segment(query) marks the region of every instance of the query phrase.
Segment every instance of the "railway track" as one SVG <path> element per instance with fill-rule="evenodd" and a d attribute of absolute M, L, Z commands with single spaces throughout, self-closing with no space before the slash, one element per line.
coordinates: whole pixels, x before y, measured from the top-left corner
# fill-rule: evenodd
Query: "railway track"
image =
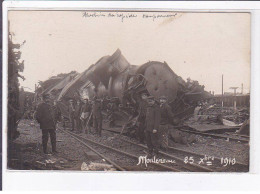
<path fill-rule="evenodd" d="M 161 151 L 160 154 L 167 157 L 169 156 L 181 162 L 182 161 L 183 163 L 184 158 L 187 157 L 191 157 L 195 160 L 200 161 L 202 158 L 209 157 L 205 154 L 203 154 L 189 151 L 182 149 L 172 147 L 168 147 L 168 148 L 167 152 L 165 152 Z M 242 163 L 238 162 L 238 161 L 230 167 L 231 166 L 222 166 L 219 164 L 223 163 L 223 158 L 215 157 L 214 155 L 214 161 L 215 165 L 214 165 L 207 167 L 204 168 L 205 171 L 212 172 L 232 171 L 236 171 L 247 172 L 249 168 L 249 165 L 247 164 Z M 137 142 L 132 141 L 126 138 L 121 138 L 124 136 L 119 135 L 117 136 L 123 140 L 121 141 L 124 141 L 137 146 L 147 149 L 147 146 L 143 144 L 141 144 Z M 104 129 L 107 131 L 111 133 L 116 133 L 118 132 L 112 131 L 114 130 Z M 201 168 L 205 167 L 199 165 L 199 166 L 195 164 L 195 170 L 196 168 L 196 167 Z M 178 155 L 179 157 L 175 156 Z M 190 163 L 186 164 L 189 165 L 189 164 Z M 236 169 L 238 170 L 233 170 Z"/>
<path fill-rule="evenodd" d="M 165 158 L 170 158 L 175 160 L 179 165 L 183 165 L 186 170 L 193 172 L 214 172 L 214 170 L 210 169 L 210 168 L 199 165 L 195 163 L 185 163 L 184 160 L 186 158 L 182 157 L 176 156 L 176 152 L 174 153 L 168 153 L 163 151 L 159 151 L 159 156 L 161 156 Z M 146 145 L 137 143 L 126 139 L 122 139 L 122 141 L 124 141 L 128 143 L 142 148 L 148 150 L 147 146 Z"/>
<path fill-rule="evenodd" d="M 191 128 L 188 126 L 184 125 L 182 126 L 175 126 L 174 128 L 178 129 L 179 130 L 184 132 L 191 133 L 198 135 L 212 137 L 212 138 L 225 139 L 229 139 L 231 141 L 238 141 L 246 143 L 249 143 L 249 136 L 243 135 L 234 134 L 228 133 L 228 135 L 224 135 L 212 133 L 203 132 L 195 131 Z M 119 132 L 114 130 L 108 129 L 104 129 L 106 130 L 115 133 L 121 133 Z M 187 128 L 188 129 L 183 129 L 183 128 Z M 233 135 L 235 136 L 230 136 Z"/>
<path fill-rule="evenodd" d="M 170 147 L 168 147 L 167 153 L 161 151 L 160 153 L 164 156 L 168 156 L 173 154 L 189 158 L 190 157 L 194 158 L 192 159 L 195 160 L 200 161 L 200 159 L 205 159 L 205 154 L 201 154 L 189 151 L 182 149 Z M 205 167 L 203 168 L 209 172 L 218 172 L 225 171 L 226 173 L 228 167 L 220 166 L 221 162 L 221 158 L 215 157 L 214 155 L 214 163 L 218 163 L 218 165 L 217 166 L 213 166 L 206 168 Z M 234 168 L 239 169 L 239 171 L 246 172 L 248 171 L 249 167 L 249 165 L 248 164 L 244 164 L 236 161 L 236 163 L 231 167 Z M 124 137 L 123 141 L 125 141 L 147 149 L 147 146 L 143 145 L 145 144 L 141 144 L 125 139 Z M 202 167 L 204 166 L 200 166 L 198 167 Z M 174 157 L 176 157 L 175 155 Z"/>
<path fill-rule="evenodd" d="M 114 146 L 110 146 L 106 144 L 98 142 L 82 136 L 75 134 L 71 132 L 65 131 L 63 129 L 59 129 L 82 141 L 88 145 L 91 144 L 100 147 L 109 151 L 115 152 L 119 154 L 124 155 L 131 158 L 136 160 L 136 163 L 133 165 L 136 165 L 140 155 L 145 155 L 144 154 L 144 151 L 148 152 L 148 148 L 145 145 L 139 144 L 121 139 L 123 141 L 119 143 L 120 147 L 119 146 L 120 149 Z M 165 170 L 169 171 L 180 172 L 211 172 L 215 171 L 211 169 L 194 163 L 193 164 L 184 162 L 183 158 L 175 156 L 175 153 L 171 154 L 164 152 L 160 151 L 158 156 L 156 157 L 161 158 L 168 160 L 175 161 L 175 164 L 170 163 L 166 164 L 156 163 L 150 163 L 154 166 L 161 171 L 165 171 Z M 135 154 L 127 152 L 123 149 L 127 148 L 129 151 L 129 144 L 130 144 L 135 147 L 133 149 L 135 153 Z M 128 143 L 128 145 L 122 145 L 126 143 Z M 136 155 L 136 151 L 139 154 L 139 155 Z M 118 139 L 115 140 L 118 141 Z"/>
<path fill-rule="evenodd" d="M 136 165 L 140 157 L 136 155 L 125 151 L 121 150 L 115 148 L 92 140 L 88 138 L 82 137 L 79 135 L 75 134 L 75 133 L 64 130 L 59 127 L 58 128 L 59 130 L 69 135 L 76 140 L 89 149 L 90 149 L 101 157 L 105 159 L 106 161 L 114 166 L 119 170 L 123 171 L 127 171 L 131 169 L 128 167 L 121 167 L 126 164 L 122 164 L 124 163 L 120 164 L 120 162 L 114 162 L 116 161 L 109 159 L 112 157 L 117 158 L 120 154 L 121 157 L 128 157 L 131 164 L 129 165 Z M 140 169 L 140 168 L 137 170 L 150 171 L 168 171 L 179 172 L 184 171 L 182 167 L 175 164 L 171 165 L 167 165 L 158 163 L 151 163 L 151 168 L 149 164 L 148 167 L 144 166 Z M 116 153 L 116 157 L 115 156 L 111 154 L 111 152 Z"/>
<path fill-rule="evenodd" d="M 127 169 L 125 169 L 111 160 L 103 154 L 96 150 L 96 149 L 89 145 L 85 142 L 81 140 L 75 136 L 74 136 L 70 133 L 64 130 L 59 128 L 59 130 L 60 130 L 65 133 L 72 137 L 79 142 L 89 149 L 95 153 L 99 156 L 100 156 L 101 159 L 105 159 L 107 162 L 108 163 L 112 165 L 117 169 L 121 171 L 125 171 Z"/>
<path fill-rule="evenodd" d="M 187 125 L 186 127 L 190 128 L 188 129 L 190 130 L 176 127 L 175 128 L 181 131 L 195 134 L 203 136 L 207 136 L 209 137 L 223 139 L 227 139 L 231 141 L 238 141 L 246 143 L 249 143 L 249 138 L 241 136 L 235 137 L 229 135 L 213 134 L 214 133 L 201 132 L 192 130 L 192 128 L 188 127 Z"/>

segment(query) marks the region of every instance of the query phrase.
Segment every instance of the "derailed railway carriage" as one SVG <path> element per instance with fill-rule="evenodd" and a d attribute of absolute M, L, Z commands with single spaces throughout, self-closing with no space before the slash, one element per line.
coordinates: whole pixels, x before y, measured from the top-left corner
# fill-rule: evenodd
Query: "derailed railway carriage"
<path fill-rule="evenodd" d="M 95 95 L 96 97 L 108 100 L 114 98 L 118 99 L 121 108 L 125 109 L 130 105 L 137 108 L 141 98 L 141 93 L 147 93 L 153 96 L 158 100 L 160 96 L 166 96 L 174 114 L 175 114 L 177 118 L 181 120 L 186 118 L 193 113 L 196 103 L 202 98 L 204 98 L 209 94 L 204 91 L 204 87 L 197 84 L 190 86 L 179 76 L 175 74 L 166 62 L 150 61 L 140 66 L 132 65 L 126 60 L 119 49 L 112 55 L 110 56 L 104 56 L 86 70 L 77 76 L 62 89 L 57 99 L 63 115 L 67 117 L 68 115 L 66 107 L 69 99 L 82 98 L 82 99 L 87 98 L 92 99 Z"/>

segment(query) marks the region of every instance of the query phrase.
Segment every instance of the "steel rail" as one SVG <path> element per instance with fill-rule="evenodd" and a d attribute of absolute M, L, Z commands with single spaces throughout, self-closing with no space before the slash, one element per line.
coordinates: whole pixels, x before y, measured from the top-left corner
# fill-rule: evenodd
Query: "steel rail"
<path fill-rule="evenodd" d="M 214 172 L 214 171 L 208 168 L 198 165 L 193 163 L 194 164 L 187 163 L 185 167 L 183 167 L 189 170 L 192 170 L 197 169 L 201 172 Z M 159 153 L 163 155 L 173 159 L 180 162 L 183 162 L 183 160 L 175 156 L 162 151 L 159 151 Z M 139 144 L 129 140 L 123 139 L 121 138 L 122 140 L 135 145 L 143 148 L 148 149 L 144 144 Z"/>
<path fill-rule="evenodd" d="M 194 155 L 200 157 L 205 157 L 206 154 L 202 154 L 190 151 L 185 150 L 183 149 L 171 147 L 168 147 L 167 149 L 172 151 L 185 153 L 186 154 Z M 130 140 L 123 139 L 120 137 L 123 141 L 130 142 L 128 143 L 134 144 L 138 146 L 142 146 L 142 147 L 147 149 L 148 148 L 144 145 L 139 143 L 136 143 Z M 239 162 L 235 162 L 237 163 L 233 166 L 247 167 L 250 165 Z M 119 132 L 107 129 L 104 130 L 114 133 L 121 133 Z M 221 161 L 221 158 L 217 157 L 214 156 L 214 157 L 217 161 Z M 165 154 L 163 153 L 165 152 L 161 152 L 161 154 Z M 165 153 L 166 154 L 168 155 L 168 153 Z"/>
<path fill-rule="evenodd" d="M 231 140 L 235 141 L 239 141 L 248 143 L 249 141 L 249 139 L 245 139 L 250 137 L 248 136 L 242 136 L 234 134 L 235 135 L 239 137 L 246 138 L 244 139 L 233 137 L 227 136 L 216 134 L 209 133 L 203 132 L 194 131 L 182 129 L 179 128 L 182 127 L 189 127 L 187 126 L 176 126 L 178 127 L 173 127 L 175 128 L 182 131 L 190 133 L 192 133 L 204 136 L 210 136 L 218 138 L 226 139 L 229 138 Z M 108 129 L 103 129 L 110 132 L 117 133 L 119 134 L 120 132 L 114 130 Z"/>
<path fill-rule="evenodd" d="M 80 136 L 71 132 L 65 131 L 75 137 L 83 139 L 86 141 L 90 142 L 91 143 L 102 147 L 113 151 L 127 156 L 138 160 L 140 158 L 137 156 L 124 151 L 111 147 L 101 143 L 96 142 L 87 138 L 83 137 Z M 155 163 L 151 163 L 151 165 L 157 166 L 165 169 L 170 170 L 174 172 L 180 172 L 182 171 L 178 169 L 173 167 L 168 166 L 161 164 Z M 61 130 L 63 129 L 58 128 Z"/>
<path fill-rule="evenodd" d="M 177 129 L 184 132 L 186 132 L 196 134 L 204 136 L 208 136 L 218 138 L 227 139 L 235 141 L 239 141 L 248 143 L 249 141 L 249 139 L 243 139 L 234 137 L 226 136 L 218 134 L 207 133 L 203 132 L 194 131 L 183 129 Z"/>
<path fill-rule="evenodd" d="M 82 144 L 88 148 L 99 156 L 103 159 L 105 159 L 108 163 L 112 164 L 116 168 L 121 171 L 125 171 L 127 169 L 122 168 L 122 167 L 111 160 L 102 154 L 100 153 L 96 150 L 84 142 L 82 141 L 78 138 L 74 136 L 70 133 L 62 129 L 58 128 L 60 130 L 63 132 L 67 133 L 68 134 Z"/>
<path fill-rule="evenodd" d="M 180 152 L 184 152 L 183 153 L 195 155 L 201 157 L 205 157 L 206 154 L 202 154 L 190 151 L 185 150 L 183 149 L 171 147 L 168 147 L 168 151 L 169 150 Z M 235 166 L 236 165 L 247 167 L 248 165 L 249 164 L 245 164 L 240 162 L 236 162 Z M 124 139 L 121 140 L 126 141 L 130 143 L 135 144 L 139 146 L 142 145 L 137 143 L 136 143 L 132 141 Z M 113 133 L 121 133 L 119 132 L 107 129 L 104 130 L 106 130 Z M 221 161 L 221 158 L 217 157 L 214 156 L 215 159 L 219 161 Z"/>
<path fill-rule="evenodd" d="M 228 135 L 233 135 L 244 138 L 248 138 L 249 140 L 250 136 L 241 134 L 237 134 L 237 133 L 234 134 L 227 132 Z"/>
<path fill-rule="evenodd" d="M 208 168 L 200 166 L 200 165 L 195 164 L 191 165 L 193 164 L 186 164 L 191 166 L 189 167 L 187 166 L 183 167 L 189 170 L 194 170 L 194 167 L 198 169 L 202 170 L 202 172 L 214 172 L 214 171 Z M 183 162 L 183 160 L 177 157 L 162 151 L 159 151 L 160 154 L 161 152 L 161 154 L 171 158 L 180 161 L 178 162 Z M 139 144 L 129 140 L 123 139 L 121 137 L 117 136 L 118 137 L 122 139 L 122 140 L 135 145 L 143 148 L 148 149 L 144 144 Z M 112 130 L 106 129 L 103 129 L 112 133 L 116 133 L 118 134 L 120 133 Z"/>

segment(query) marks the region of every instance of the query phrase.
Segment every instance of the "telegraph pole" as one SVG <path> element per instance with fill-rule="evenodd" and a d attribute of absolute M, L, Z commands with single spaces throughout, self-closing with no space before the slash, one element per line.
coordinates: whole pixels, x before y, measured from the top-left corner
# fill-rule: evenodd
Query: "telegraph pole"
<path fill-rule="evenodd" d="M 221 104 L 223 109 L 223 94 L 224 96 L 223 87 L 223 73 L 222 76 L 222 103 Z"/>

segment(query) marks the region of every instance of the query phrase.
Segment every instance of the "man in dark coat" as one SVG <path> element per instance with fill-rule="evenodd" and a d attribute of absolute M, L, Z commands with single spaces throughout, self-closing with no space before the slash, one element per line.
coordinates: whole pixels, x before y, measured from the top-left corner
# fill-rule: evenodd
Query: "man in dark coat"
<path fill-rule="evenodd" d="M 111 102 L 107 104 L 108 113 L 109 127 L 113 128 L 114 126 L 115 128 L 115 113 L 117 109 L 117 106 L 115 100 L 111 100 Z"/>
<path fill-rule="evenodd" d="M 43 103 L 39 104 L 36 111 L 36 119 L 39 123 L 42 130 L 42 139 L 43 151 L 46 155 L 47 153 L 47 149 L 48 137 L 50 133 L 51 144 L 52 146 L 52 153 L 57 153 L 56 146 L 56 121 L 59 119 L 55 118 L 55 112 L 53 107 L 50 102 L 50 97 L 48 94 L 44 94 L 43 97 Z"/>
<path fill-rule="evenodd" d="M 138 138 L 140 142 L 140 143 L 144 143 L 145 136 L 144 129 L 145 131 L 145 126 L 144 121 L 146 116 L 147 100 L 148 95 L 145 93 L 144 92 L 141 96 L 141 100 L 139 104 L 138 114 L 137 119 L 138 124 L 137 133 Z"/>
<path fill-rule="evenodd" d="M 81 111 L 82 105 L 81 107 L 81 102 L 82 101 L 78 100 L 77 101 L 75 108 L 74 118 L 77 131 L 77 133 L 81 133 L 82 132 L 81 123 L 80 117 L 81 115 Z"/>
<path fill-rule="evenodd" d="M 174 117 L 174 113 L 173 115 L 172 110 L 171 108 L 167 102 L 167 98 L 165 96 L 161 96 L 160 99 L 160 110 L 161 114 L 160 129 L 160 139 L 161 145 L 160 145 L 163 149 L 167 149 L 168 147 L 168 137 L 170 125 L 172 124 Z"/>
<path fill-rule="evenodd" d="M 72 126 L 71 132 L 72 131 L 74 131 L 75 125 L 75 107 L 72 99 L 70 100 L 69 101 L 69 105 L 68 109 L 69 115 L 69 119 Z"/>
<path fill-rule="evenodd" d="M 57 121 L 61 121 L 61 111 L 56 100 L 54 100 L 54 106 L 53 107 L 56 121 L 55 119 L 55 123 L 57 123 Z"/>
<path fill-rule="evenodd" d="M 102 126 L 102 105 L 101 100 L 97 99 L 97 97 L 94 97 L 94 101 L 92 106 L 93 122 L 96 133 L 100 136 L 101 136 Z"/>
<path fill-rule="evenodd" d="M 160 122 L 161 115 L 160 114 L 160 110 L 159 106 L 155 103 L 155 101 L 154 97 L 151 96 L 147 98 L 148 102 L 148 105 L 146 109 L 145 128 L 145 132 L 147 145 L 148 149 L 148 157 L 152 157 L 153 154 L 157 155 L 158 153 L 159 144 L 158 140 L 159 140 L 158 134 Z"/>
<path fill-rule="evenodd" d="M 88 99 L 84 99 L 84 103 L 81 109 L 81 118 L 82 128 L 85 132 L 87 135 L 90 131 L 89 120 L 90 119 L 91 109 L 91 105 L 88 101 Z"/>

